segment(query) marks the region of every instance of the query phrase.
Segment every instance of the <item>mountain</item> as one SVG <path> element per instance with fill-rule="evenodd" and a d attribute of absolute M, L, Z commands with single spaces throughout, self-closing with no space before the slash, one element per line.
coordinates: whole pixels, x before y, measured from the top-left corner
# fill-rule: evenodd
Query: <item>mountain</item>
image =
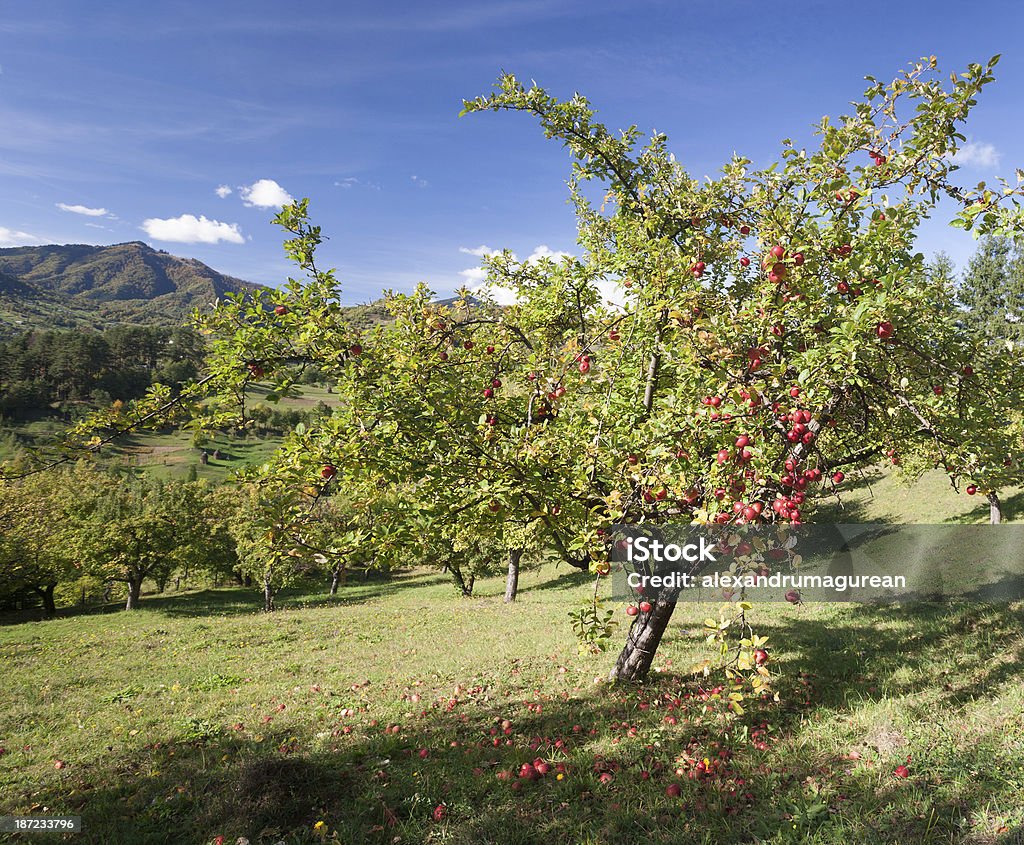
<path fill-rule="evenodd" d="M 116 324 L 181 325 L 193 308 L 206 306 L 229 292 L 257 290 L 260 286 L 219 273 L 197 260 L 176 257 L 138 241 L 108 246 L 74 245 L 51 245 L 0 249 L 0 335 L 30 328 L 101 328 Z"/>

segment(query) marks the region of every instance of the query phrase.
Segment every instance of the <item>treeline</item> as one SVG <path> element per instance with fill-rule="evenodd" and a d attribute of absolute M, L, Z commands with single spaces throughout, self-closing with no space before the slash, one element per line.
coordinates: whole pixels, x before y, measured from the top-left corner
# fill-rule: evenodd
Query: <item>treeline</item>
<path fill-rule="evenodd" d="M 31 331 L 0 342 L 0 415 L 17 421 L 66 414 L 76 402 L 104 405 L 116 400 L 125 401 L 140 397 L 155 382 L 174 385 L 196 376 L 203 361 L 205 350 L 201 337 L 189 328 L 174 328 L 118 326 L 99 332 L 77 331 Z"/>
<path fill-rule="evenodd" d="M 144 584 L 162 593 L 170 584 L 176 588 L 230 582 L 258 588 L 272 607 L 273 593 L 298 577 L 322 577 L 325 590 L 336 591 L 342 571 L 341 560 L 321 554 L 312 555 L 294 540 L 271 558 L 259 552 L 265 535 L 277 531 L 274 521 L 266 522 L 260 492 L 252 485 L 214 485 L 202 480 L 162 480 L 131 472 L 109 473 L 83 460 L 77 466 L 47 470 L 4 485 L 0 499 L 0 612 L 42 607 L 45 616 L 54 616 L 58 607 L 126 600 L 127 610 L 138 607 Z M 344 509 L 325 502 L 318 517 L 321 530 L 343 537 L 351 518 Z"/>

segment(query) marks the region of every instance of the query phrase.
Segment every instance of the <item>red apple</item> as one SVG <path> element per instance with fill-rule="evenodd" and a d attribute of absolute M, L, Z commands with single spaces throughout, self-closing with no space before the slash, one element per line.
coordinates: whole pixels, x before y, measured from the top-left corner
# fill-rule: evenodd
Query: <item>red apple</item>
<path fill-rule="evenodd" d="M 362 354 L 363 350 L 362 346 L 358 343 L 353 343 L 350 347 L 349 351 L 352 356 L 358 356 Z"/>
<path fill-rule="evenodd" d="M 969 485 L 965 488 L 968 495 L 975 495 L 977 492 L 977 486 L 973 485 Z"/>
<path fill-rule="evenodd" d="M 832 477 L 832 479 L 835 484 L 839 484 L 843 482 L 845 478 L 845 474 L 841 471 L 837 471 Z"/>
<path fill-rule="evenodd" d="M 676 783 L 672 783 L 666 788 L 665 793 L 667 797 L 673 798 L 677 798 L 681 796 L 682 791 L 680 785 Z"/>
<path fill-rule="evenodd" d="M 797 604 L 801 602 L 801 597 L 799 592 L 795 590 L 790 590 L 786 592 L 785 597 L 786 601 L 793 604 Z"/>
<path fill-rule="evenodd" d="M 748 267 L 750 264 L 750 258 L 744 256 L 739 259 L 739 263 L 744 267 Z"/>
<path fill-rule="evenodd" d="M 288 308 L 283 305 L 277 305 L 274 309 L 274 313 L 278 316 L 285 316 L 288 312 Z"/>
<path fill-rule="evenodd" d="M 776 245 L 771 248 L 770 252 L 773 257 L 777 259 L 782 259 L 785 255 L 785 249 L 780 245 Z"/>
<path fill-rule="evenodd" d="M 625 611 L 627 616 L 633 617 L 637 616 L 639 612 L 639 608 L 635 605 L 631 604 L 627 606 Z"/>
<path fill-rule="evenodd" d="M 639 605 L 639 610 L 643 613 L 649 613 L 653 607 L 651 603 L 647 601 L 642 601 Z"/>
<path fill-rule="evenodd" d="M 761 666 L 768 662 L 769 658 L 768 652 L 762 648 L 754 650 L 753 654 L 754 660 L 757 666 Z"/>
<path fill-rule="evenodd" d="M 877 324 L 875 332 L 880 339 L 887 339 L 893 336 L 894 332 L 894 325 L 889 321 L 882 321 Z"/>
<path fill-rule="evenodd" d="M 336 469 L 332 464 L 327 464 L 322 467 L 321 472 L 321 476 L 326 480 L 333 478 L 336 474 Z"/>

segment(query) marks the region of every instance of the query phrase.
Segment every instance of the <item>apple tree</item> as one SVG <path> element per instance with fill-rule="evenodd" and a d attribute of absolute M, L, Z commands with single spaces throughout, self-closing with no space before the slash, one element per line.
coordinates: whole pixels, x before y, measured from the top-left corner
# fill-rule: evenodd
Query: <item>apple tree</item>
<path fill-rule="evenodd" d="M 574 568 L 606 573 L 612 526 L 619 523 L 799 524 L 823 497 L 842 491 L 847 472 L 881 461 L 946 460 L 954 479 L 992 472 L 996 456 L 1013 454 L 1018 433 L 1002 414 L 1016 387 L 1012 368 L 964 339 L 948 286 L 927 271 L 913 240 L 920 221 L 955 202 L 954 224 L 981 234 L 1011 234 L 1021 229 L 1020 186 L 962 188 L 952 159 L 976 96 L 992 79 L 995 60 L 943 81 L 932 58 L 913 65 L 888 84 L 870 78 L 863 99 L 837 120 L 821 119 L 816 150 L 785 141 L 779 162 L 761 170 L 735 155 L 716 179 L 695 179 L 671 154 L 664 134 L 642 142 L 636 126 L 615 134 L 596 121 L 588 100 L 578 95 L 564 102 L 504 75 L 495 93 L 465 103 L 465 112 L 510 111 L 529 113 L 573 158 L 570 188 L 578 219 L 580 256 L 530 263 L 503 252 L 487 261 L 489 288 L 442 306 L 426 289 L 386 298 L 390 322 L 362 332 L 347 320 L 334 274 L 315 263 L 322 232 L 309 221 L 306 200 L 285 208 L 276 220 L 291 234 L 285 248 L 305 275 L 264 297 L 228 299 L 202 322 L 213 348 L 206 376 L 193 386 L 243 406 L 248 384 L 267 382 L 272 397 L 286 395 L 310 367 L 332 380 L 340 402 L 328 417 L 288 438 L 264 474 L 294 492 L 312 486 L 314 500 L 341 483 L 372 502 L 381 490 L 402 491 L 406 508 L 396 511 L 395 524 L 444 544 L 469 535 L 509 553 L 510 565 L 526 547 L 555 554 Z M 633 620 L 611 677 L 629 682 L 646 676 L 679 596 L 668 587 L 647 599 Z M 753 638 L 743 635 L 727 652 L 734 675 L 764 687 Z M 143 421 L 173 401 L 156 392 L 127 413 Z M 278 567 L 282 550 L 272 515 L 261 536 Z M 584 638 L 609 623 L 595 610 L 577 617 Z M 745 604 L 732 603 L 725 612 L 745 631 Z M 999 370 L 989 396 L 974 380 Z M 513 304 L 500 308 L 492 294 L 498 287 Z"/>

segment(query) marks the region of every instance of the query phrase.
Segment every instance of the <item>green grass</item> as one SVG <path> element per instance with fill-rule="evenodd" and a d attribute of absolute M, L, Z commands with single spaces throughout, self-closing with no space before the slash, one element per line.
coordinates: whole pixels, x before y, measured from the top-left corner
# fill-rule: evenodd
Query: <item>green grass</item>
<path fill-rule="evenodd" d="M 200 461 L 201 449 L 194 447 L 191 432 L 182 430 L 167 431 L 146 431 L 124 436 L 105 448 L 100 456 L 100 462 L 110 467 L 137 467 L 155 476 L 163 478 L 185 478 L 194 466 L 197 477 L 217 482 L 225 481 L 234 470 L 267 461 L 281 443 L 281 437 L 264 435 L 236 438 L 224 434 L 213 438 L 203 447 L 210 457 L 206 465 Z M 8 424 L 0 430 L 0 463 L 15 456 L 16 437 L 28 445 L 41 445 L 59 436 L 65 424 L 53 418 L 18 425 Z M 283 398 L 278 403 L 267 402 L 268 389 L 257 385 L 248 391 L 247 400 L 250 406 L 261 403 L 274 408 L 310 410 L 322 401 L 329 405 L 337 401 L 337 395 L 317 386 L 301 386 L 301 395 Z M 214 451 L 221 451 L 222 458 L 213 458 Z"/>
<path fill-rule="evenodd" d="M 98 843 L 204 843 L 221 834 L 230 842 L 315 842 L 317 821 L 344 843 L 929 843 L 1019 843 L 1024 824 L 1024 606 L 926 606 L 878 609 L 838 605 L 757 607 L 753 623 L 769 638 L 780 701 L 753 704 L 742 717 L 728 716 L 718 695 L 702 701 L 698 682 L 684 670 L 704 651 L 700 627 L 710 608 L 680 604 L 657 662 L 661 672 L 640 689 L 615 689 L 602 683 L 615 654 L 578 656 L 565 613 L 588 595 L 590 580 L 549 566 L 523 574 L 520 602 L 501 604 L 502 578 L 481 580 L 476 599 L 459 599 L 443 576 L 424 568 L 345 587 L 337 600 L 291 592 L 275 615 L 260 615 L 255 591 L 228 589 L 144 598 L 141 611 L 92 614 L 0 627 L 0 747 L 0 813 L 48 812 L 81 814 L 86 831 L 68 841 Z M 567 771 L 516 787 L 497 776 L 541 755 Z M 714 775 L 698 780 L 674 772 L 706 757 L 722 760 Z M 891 773 L 910 756 L 910 777 L 900 780 Z M 491 736 L 504 718 L 511 722 L 510 735 Z M 681 798 L 665 796 L 669 783 L 681 784 Z M 431 812 L 443 802 L 447 816 L 435 822 Z"/>
<path fill-rule="evenodd" d="M 824 522 L 879 522 L 921 524 L 937 524 L 946 522 L 983 523 L 989 521 L 989 504 L 983 495 L 967 496 L 962 485 L 959 493 L 954 491 L 946 474 L 937 470 L 929 472 L 910 485 L 890 468 L 871 467 L 848 477 L 839 488 L 841 503 L 834 499 L 815 512 L 814 520 Z M 1000 492 L 1003 505 L 1003 516 L 1006 521 L 1024 521 L 1024 489 L 1011 488 Z"/>

